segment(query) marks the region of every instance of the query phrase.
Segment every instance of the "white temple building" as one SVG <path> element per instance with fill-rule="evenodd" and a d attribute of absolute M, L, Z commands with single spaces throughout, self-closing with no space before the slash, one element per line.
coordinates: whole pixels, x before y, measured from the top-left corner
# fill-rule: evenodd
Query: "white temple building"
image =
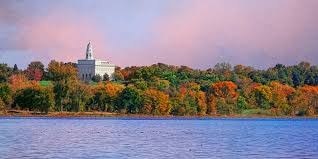
<path fill-rule="evenodd" d="M 89 42 L 87 46 L 86 53 L 86 58 L 84 59 L 78 60 L 77 66 L 78 68 L 78 75 L 80 79 L 86 81 L 90 81 L 94 75 L 99 75 L 103 78 L 104 74 L 108 74 L 110 80 L 113 79 L 113 75 L 115 71 L 115 65 L 110 63 L 111 62 L 95 59 L 94 58 L 93 53 L 93 49 L 91 43 Z"/>

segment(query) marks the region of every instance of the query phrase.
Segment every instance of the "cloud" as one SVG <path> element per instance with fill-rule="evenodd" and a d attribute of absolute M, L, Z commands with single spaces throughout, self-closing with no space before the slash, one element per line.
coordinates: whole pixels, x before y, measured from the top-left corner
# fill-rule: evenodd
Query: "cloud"
<path fill-rule="evenodd" d="M 318 42 L 318 32 L 316 29 L 318 26 L 318 9 L 318 1 L 314 0 L 281 0 L 255 1 L 251 0 L 229 1 L 228 0 L 220 1 L 210 0 L 212 1 L 191 1 L 189 7 L 174 10 L 168 15 L 159 20 L 154 26 L 154 32 L 157 33 L 154 39 L 153 46 L 153 50 L 159 50 L 166 53 L 161 56 L 169 56 L 171 61 L 177 61 L 187 64 L 193 64 L 200 67 L 206 67 L 210 66 L 219 61 L 228 61 L 234 63 L 245 63 L 253 65 L 268 65 L 276 62 L 280 62 L 290 64 L 294 64 L 296 60 L 307 60 L 315 62 L 318 60 L 313 51 L 318 49 L 317 45 L 313 42 Z"/>
<path fill-rule="evenodd" d="M 143 1 L 134 5 L 112 1 L 108 2 L 62 1 L 58 3 L 39 1 L 5 1 L 0 1 L 0 48 L 10 50 L 16 54 L 27 54 L 35 57 L 31 59 L 47 60 L 54 59 L 66 61 L 75 61 L 84 55 L 87 42 L 91 40 L 95 49 L 96 57 L 109 59 L 120 66 L 137 65 L 146 65 L 158 62 L 179 65 L 186 65 L 197 68 L 206 68 L 211 67 L 217 62 L 227 61 L 236 64 L 240 63 L 260 68 L 267 67 L 276 63 L 293 64 L 303 60 L 309 61 L 316 64 L 318 60 L 318 44 L 318 17 L 318 0 L 216 0 L 160 1 L 160 9 L 154 14 L 148 8 L 152 5 L 140 5 Z M 104 6 L 110 6 L 107 13 Z M 86 5 L 90 5 L 90 9 L 86 10 Z M 91 6 L 99 6 L 94 10 Z M 141 13 L 149 15 L 143 17 Z"/>
<path fill-rule="evenodd" d="M 102 34 L 96 26 L 95 23 L 84 17 L 80 18 L 66 13 L 68 12 L 59 12 L 59 14 L 54 13 L 44 17 L 35 18 L 25 24 L 16 36 L 21 37 L 17 42 L 21 47 L 29 50 L 33 52 L 41 54 L 45 53 L 53 55 L 58 58 L 63 59 L 75 61 L 79 57 L 84 57 L 85 50 L 86 44 L 91 40 L 95 47 L 95 51 L 99 56 L 101 52 L 106 51 L 106 40 Z"/>
<path fill-rule="evenodd" d="M 3 8 L 7 9 L 0 12 L 1 18 L 1 23 L 7 25 L 3 27 L 8 29 L 16 28 L 11 31 L 12 35 L 5 36 L 6 39 L 0 39 L 5 42 L 1 49 L 11 50 L 16 52 L 20 50 L 21 53 L 26 52 L 30 53 L 31 52 L 34 57 L 39 57 L 39 60 L 46 59 L 54 59 L 64 61 L 75 61 L 80 57 L 84 58 L 86 46 L 90 40 L 93 44 L 96 56 L 102 56 L 102 53 L 107 51 L 107 41 L 105 36 L 94 19 L 84 15 L 78 16 L 74 11 L 63 8 L 56 8 L 46 12 L 42 15 L 39 13 L 33 16 L 27 13 L 30 10 L 24 10 L 20 9 L 12 10 L 12 3 L 7 3 Z M 28 14 L 28 16 L 24 16 L 24 14 Z"/>

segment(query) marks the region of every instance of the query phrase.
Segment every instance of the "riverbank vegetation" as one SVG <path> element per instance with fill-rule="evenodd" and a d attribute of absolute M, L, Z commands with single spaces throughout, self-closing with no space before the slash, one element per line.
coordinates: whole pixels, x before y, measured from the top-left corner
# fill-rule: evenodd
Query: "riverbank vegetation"
<path fill-rule="evenodd" d="M 121 68 L 117 67 L 112 81 L 108 81 L 109 78 L 94 77 L 92 82 L 83 82 L 78 79 L 76 65 L 72 63 L 66 63 L 51 61 L 46 68 L 40 61 L 30 62 L 28 69 L 20 70 L 16 65 L 12 68 L 5 64 L 0 64 L 0 111 L 4 112 L 21 111 L 30 111 L 47 113 L 70 112 L 97 112 L 115 114 L 126 114 L 172 116 L 229 116 L 244 115 L 279 116 L 315 116 L 318 112 L 318 67 L 306 62 L 302 62 L 297 65 L 289 66 L 279 64 L 266 70 L 258 70 L 249 66 L 237 65 L 233 67 L 227 63 L 218 63 L 212 68 L 205 70 L 198 70 L 183 66 L 173 66 L 160 63 L 149 66 Z"/>

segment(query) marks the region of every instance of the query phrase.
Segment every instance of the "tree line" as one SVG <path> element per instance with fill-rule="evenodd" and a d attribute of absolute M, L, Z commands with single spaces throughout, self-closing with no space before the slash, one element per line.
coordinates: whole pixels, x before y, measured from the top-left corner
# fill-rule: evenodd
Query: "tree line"
<path fill-rule="evenodd" d="M 129 114 L 170 115 L 190 116 L 252 114 L 279 116 L 315 116 L 318 111 L 318 68 L 305 61 L 293 66 L 286 66 L 282 64 L 278 64 L 266 70 L 259 70 L 249 66 L 237 65 L 233 67 L 228 63 L 218 63 L 212 68 L 205 70 L 192 69 L 186 66 L 176 66 L 160 63 L 149 66 L 136 66 L 123 68 L 117 67 L 113 77 L 114 81 L 109 81 L 109 77 L 105 75 L 93 77 L 91 82 L 81 82 L 77 76 L 76 64 L 53 61 L 48 64 L 47 68 L 39 61 L 31 62 L 25 70 L 20 70 L 16 65 L 12 68 L 5 64 L 0 64 L 0 110 L 5 111 L 12 109 L 36 111 L 47 113 L 51 112 L 68 111 L 72 112 L 95 111 Z"/>

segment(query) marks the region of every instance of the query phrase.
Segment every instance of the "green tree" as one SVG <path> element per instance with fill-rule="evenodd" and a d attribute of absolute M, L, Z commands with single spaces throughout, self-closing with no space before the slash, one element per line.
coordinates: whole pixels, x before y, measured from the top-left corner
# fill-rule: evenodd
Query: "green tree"
<path fill-rule="evenodd" d="M 18 68 L 17 64 L 14 64 L 13 71 L 14 74 L 21 72 L 20 71 Z"/>
<path fill-rule="evenodd" d="M 12 73 L 12 68 L 10 67 L 6 64 L 2 63 L 1 65 L 0 63 L 0 83 L 2 83 L 7 82 L 9 77 Z"/>
<path fill-rule="evenodd" d="M 110 79 L 109 75 L 108 75 L 106 72 L 103 76 L 102 80 L 105 81 L 109 81 Z"/>
<path fill-rule="evenodd" d="M 63 111 L 64 106 L 67 102 L 69 98 L 70 89 L 70 81 L 68 80 L 61 80 L 59 81 L 55 81 L 54 84 L 54 88 L 53 88 L 55 96 L 55 100 L 56 106 L 55 110 L 58 111 Z"/>
<path fill-rule="evenodd" d="M 89 101 L 92 97 L 93 95 L 91 91 L 90 86 L 85 84 L 78 80 L 72 80 L 70 84 L 70 88 L 69 97 L 70 101 L 69 105 L 71 106 L 70 110 L 77 112 L 82 112 L 88 109 L 85 107 Z"/>
<path fill-rule="evenodd" d="M 303 84 L 302 83 L 300 72 L 297 70 L 293 70 L 292 74 L 292 78 L 293 84 L 296 88 L 297 87 Z"/>
<path fill-rule="evenodd" d="M 146 80 L 141 80 L 137 79 L 136 80 L 132 80 L 134 86 L 138 89 L 143 90 L 143 91 L 148 89 L 148 82 L 144 81 Z"/>
<path fill-rule="evenodd" d="M 157 89 L 163 91 L 167 90 L 170 86 L 170 82 L 167 80 L 162 80 L 157 78 L 152 82 L 150 82 L 150 87 L 155 88 L 153 89 Z"/>
<path fill-rule="evenodd" d="M 18 91 L 15 97 L 14 104 L 14 106 L 18 106 L 23 109 L 26 109 L 34 111 L 38 111 L 48 113 L 48 112 L 54 105 L 54 96 L 53 92 L 50 88 L 34 87 L 30 87 L 22 90 Z"/>
<path fill-rule="evenodd" d="M 63 111 L 64 106 L 69 103 L 70 99 L 70 93 L 72 81 L 76 80 L 77 78 L 77 70 L 72 63 L 68 63 L 58 62 L 53 60 L 49 63 L 48 68 L 48 79 L 53 80 L 54 88 L 53 88 L 55 95 L 55 100 L 56 106 L 55 110 L 62 111 Z"/>
<path fill-rule="evenodd" d="M 95 75 L 92 77 L 92 81 L 94 82 L 98 82 L 97 83 L 102 81 L 102 77 L 98 74 L 96 75 Z"/>
<path fill-rule="evenodd" d="M 8 106 L 11 105 L 12 101 L 12 91 L 10 87 L 7 83 L 0 83 L 0 97 L 5 104 L 6 105 Z"/>
<path fill-rule="evenodd" d="M 116 101 L 116 106 L 117 110 L 121 112 L 133 113 L 140 113 L 142 109 L 142 97 L 140 91 L 135 88 L 131 87 L 126 87 L 119 95 Z"/>
<path fill-rule="evenodd" d="M 239 96 L 237 100 L 237 106 L 239 110 L 242 110 L 247 109 L 247 104 L 246 100 L 243 96 Z"/>

